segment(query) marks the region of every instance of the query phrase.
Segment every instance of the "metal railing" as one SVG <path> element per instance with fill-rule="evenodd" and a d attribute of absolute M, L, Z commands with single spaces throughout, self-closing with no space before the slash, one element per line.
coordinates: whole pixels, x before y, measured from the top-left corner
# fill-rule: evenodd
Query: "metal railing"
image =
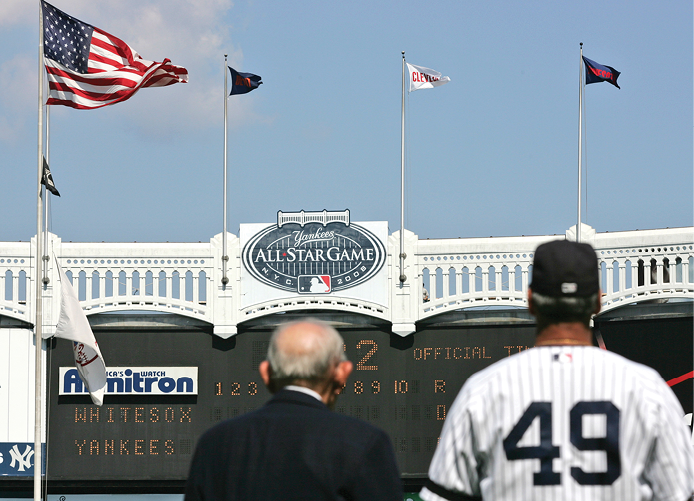
<path fill-rule="evenodd" d="M 308 212 L 304 211 L 287 213 L 278 210 L 277 220 L 277 224 L 280 229 L 283 225 L 291 223 L 300 224 L 302 227 L 306 224 L 315 222 L 325 226 L 329 223 L 334 222 L 341 222 L 348 226 L 350 222 L 350 212 L 348 208 L 344 211 L 332 212 L 325 210 L 318 212 Z"/>
<path fill-rule="evenodd" d="M 221 234 L 204 243 L 64 243 L 55 235 L 49 235 L 48 285 L 38 282 L 43 289 L 43 330 L 50 336 L 57 322 L 60 298 L 56 262 L 70 278 L 86 314 L 140 310 L 174 313 L 208 322 L 221 337 L 233 336 L 239 323 L 278 312 L 323 309 L 355 312 L 392 322 L 394 331 L 406 335 L 418 321 L 452 310 L 485 306 L 524 307 L 527 303 L 527 289 L 531 280 L 533 253 L 538 244 L 554 239 L 573 238 L 571 229 L 564 235 L 488 238 L 420 240 L 412 233 L 406 232 L 407 274 L 415 279 L 402 285 L 397 278 L 399 234 L 394 234 L 388 239 L 387 284 L 387 304 L 375 304 L 335 293 L 325 296 L 303 295 L 240 308 L 239 298 L 251 284 L 240 281 L 241 251 L 238 238 L 229 234 L 230 286 L 222 287 L 222 249 Z M 601 271 L 603 312 L 635 302 L 659 299 L 694 299 L 694 228 L 684 228 L 634 231 L 598 234 L 585 226 L 581 235 L 596 249 Z M 34 261 L 35 237 L 31 243 L 0 242 L 0 315 L 33 324 L 34 320 L 33 291 L 36 283 Z M 328 218 L 336 213 L 325 212 L 308 214 L 307 222 L 318 213 Z M 340 216 L 350 218 L 347 211 Z"/>

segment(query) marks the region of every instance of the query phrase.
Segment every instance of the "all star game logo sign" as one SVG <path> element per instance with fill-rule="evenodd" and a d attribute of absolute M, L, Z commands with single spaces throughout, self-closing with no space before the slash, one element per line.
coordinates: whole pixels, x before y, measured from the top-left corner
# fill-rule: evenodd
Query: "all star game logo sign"
<path fill-rule="evenodd" d="M 342 212 L 310 212 L 288 213 L 278 212 L 278 222 L 276 226 L 270 226 L 251 237 L 244 247 L 242 254 L 244 266 L 256 279 L 275 288 L 301 294 L 327 294 L 353 287 L 371 279 L 385 264 L 386 252 L 383 242 L 367 229 L 349 221 L 349 210 Z"/>

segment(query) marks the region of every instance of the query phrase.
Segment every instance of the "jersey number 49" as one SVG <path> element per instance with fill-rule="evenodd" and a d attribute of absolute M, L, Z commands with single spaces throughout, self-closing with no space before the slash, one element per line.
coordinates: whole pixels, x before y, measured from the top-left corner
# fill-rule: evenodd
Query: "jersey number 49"
<path fill-rule="evenodd" d="M 607 470 L 603 472 L 586 472 L 578 467 L 571 467 L 571 475 L 575 481 L 582 485 L 610 485 L 621 475 L 621 463 L 619 451 L 620 410 L 610 401 L 580 401 L 574 405 L 570 411 L 570 441 L 579 451 L 605 451 L 607 458 Z M 561 483 L 561 473 L 553 471 L 552 460 L 561 456 L 560 447 L 552 444 L 552 402 L 533 402 L 525 411 L 503 442 L 504 450 L 509 461 L 516 460 L 540 459 L 540 471 L 533 474 L 534 485 L 557 485 Z M 583 437 L 583 415 L 604 415 L 606 420 L 606 433 L 604 437 L 590 438 Z M 517 445 L 536 418 L 539 418 L 540 438 L 540 446 L 521 446 Z"/>

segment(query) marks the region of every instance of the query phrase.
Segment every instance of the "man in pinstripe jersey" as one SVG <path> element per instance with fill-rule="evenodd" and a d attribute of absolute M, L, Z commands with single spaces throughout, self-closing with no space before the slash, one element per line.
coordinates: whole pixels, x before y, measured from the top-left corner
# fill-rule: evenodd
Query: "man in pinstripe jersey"
<path fill-rule="evenodd" d="M 429 471 L 429 481 L 420 494 L 425 501 L 474 499 L 519 501 L 534 500 L 652 500 L 685 501 L 694 494 L 694 453 L 679 401 L 656 371 L 612 353 L 592 346 L 591 316 L 600 310 L 599 272 L 596 254 L 590 245 L 561 240 L 542 244 L 535 252 L 532 282 L 528 294 L 528 307 L 537 320 L 537 334 L 535 347 L 496 363 L 468 379 L 448 413 Z"/>

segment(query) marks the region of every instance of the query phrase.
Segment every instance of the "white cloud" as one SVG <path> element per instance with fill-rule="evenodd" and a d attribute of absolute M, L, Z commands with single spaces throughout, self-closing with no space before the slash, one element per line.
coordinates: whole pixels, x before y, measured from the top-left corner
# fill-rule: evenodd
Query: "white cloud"
<path fill-rule="evenodd" d="M 11 144 L 15 143 L 19 137 L 19 132 L 9 121 L 5 116 L 0 115 L 0 142 Z"/>
<path fill-rule="evenodd" d="M 138 122 L 129 124 L 141 134 L 165 137 L 195 128 L 216 127 L 221 118 L 224 54 L 229 53 L 229 65 L 242 66 L 243 54 L 240 48 L 233 46 L 228 19 L 228 14 L 233 5 L 232 0 L 121 0 L 117 2 L 95 2 L 91 0 L 53 0 L 52 4 L 70 15 L 121 38 L 147 60 L 161 61 L 166 58 L 188 70 L 190 82 L 162 89 L 143 89 L 126 103 L 115 105 L 119 112 Z M 22 108 L 36 98 L 36 65 L 33 47 L 27 47 L 25 58 L 18 56 L 11 60 L 4 59 L 7 55 L 0 55 L 0 78 L 4 91 L 0 103 L 0 139 L 7 137 L 20 117 L 13 114 L 20 102 Z M 38 13 L 38 4 L 21 0 L 1 0 L 0 5 L 0 24 L 35 30 Z M 233 104 L 236 119 L 267 121 L 253 112 L 253 99 L 246 99 L 243 103 Z M 7 84 L 18 93 L 7 92 Z"/>
<path fill-rule="evenodd" d="M 0 3 L 0 26 L 11 26 L 20 23 L 27 23 L 33 20 L 38 22 L 38 2 L 28 2 L 25 0 L 3 0 Z"/>
<path fill-rule="evenodd" d="M 14 143 L 25 130 L 31 117 L 35 119 L 38 112 L 37 89 L 38 85 L 37 78 L 37 66 L 36 57 L 32 60 L 29 56 L 20 54 L 11 59 L 0 62 L 0 88 L 4 89 L 0 95 L 0 141 Z M 30 114 L 28 110 L 34 109 L 34 113 Z"/>

